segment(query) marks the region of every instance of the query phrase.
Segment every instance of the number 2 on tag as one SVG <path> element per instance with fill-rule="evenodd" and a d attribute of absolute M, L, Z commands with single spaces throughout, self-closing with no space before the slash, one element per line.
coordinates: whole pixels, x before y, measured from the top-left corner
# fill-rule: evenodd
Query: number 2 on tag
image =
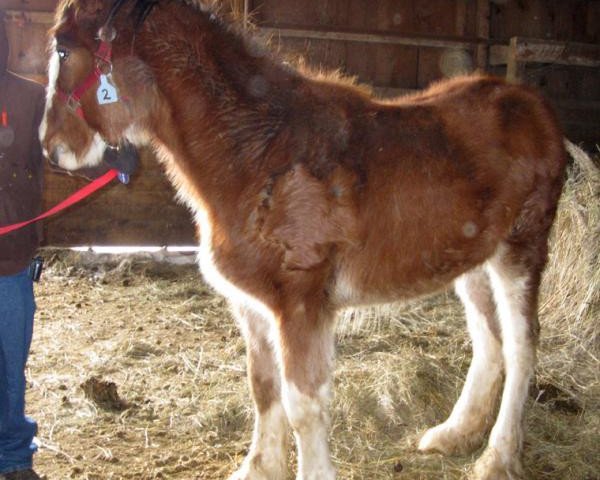
<path fill-rule="evenodd" d="M 98 103 L 102 105 L 107 104 L 118 102 L 119 99 L 116 87 L 111 83 L 109 78 L 105 75 L 100 75 L 100 83 L 97 92 L 97 97 Z"/>

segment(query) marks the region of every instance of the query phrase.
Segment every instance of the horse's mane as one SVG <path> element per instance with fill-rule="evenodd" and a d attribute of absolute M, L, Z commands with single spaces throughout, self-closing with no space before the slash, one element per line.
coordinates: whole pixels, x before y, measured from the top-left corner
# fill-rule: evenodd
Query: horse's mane
<path fill-rule="evenodd" d="M 368 86 L 359 84 L 356 78 L 348 76 L 341 71 L 324 69 L 307 64 L 303 56 L 299 57 L 281 53 L 277 47 L 273 48 L 268 38 L 257 39 L 247 33 L 253 31 L 253 25 L 241 24 L 241 18 L 226 12 L 223 3 L 212 0 L 112 0 L 109 11 L 105 19 L 101 19 L 103 25 L 111 25 L 119 14 L 123 13 L 122 21 L 130 22 L 134 30 L 139 30 L 157 5 L 174 4 L 184 5 L 196 13 L 201 15 L 210 20 L 208 23 L 216 27 L 214 32 L 220 32 L 221 38 L 230 41 L 234 40 L 244 42 L 247 46 L 252 45 L 251 50 L 259 52 L 261 57 L 268 57 L 275 63 L 287 69 L 291 68 L 300 76 L 314 80 L 324 84 L 336 85 L 370 97 L 373 90 Z M 57 20 L 53 30 L 58 28 L 66 10 L 76 4 L 76 0 L 62 0 L 57 9 Z M 238 64 L 235 68 L 240 69 Z"/>

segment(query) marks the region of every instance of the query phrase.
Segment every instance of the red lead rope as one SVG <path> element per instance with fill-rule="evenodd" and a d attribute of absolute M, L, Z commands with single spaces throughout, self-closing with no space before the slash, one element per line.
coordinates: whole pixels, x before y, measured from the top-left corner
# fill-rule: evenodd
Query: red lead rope
<path fill-rule="evenodd" d="M 21 228 L 25 226 L 55 214 L 69 207 L 82 200 L 106 185 L 118 176 L 118 170 L 112 169 L 100 177 L 97 178 L 55 206 L 44 213 L 30 220 L 11 225 L 4 226 L 0 226 L 0 236 Z"/>

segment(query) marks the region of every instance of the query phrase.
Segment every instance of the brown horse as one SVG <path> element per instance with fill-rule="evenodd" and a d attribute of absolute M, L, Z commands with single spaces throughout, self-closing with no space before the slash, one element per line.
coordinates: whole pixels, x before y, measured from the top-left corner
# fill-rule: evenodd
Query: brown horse
<path fill-rule="evenodd" d="M 372 98 L 369 92 L 340 79 L 315 77 L 286 66 L 211 10 L 178 0 L 63 0 L 57 11 L 50 64 L 47 108 L 40 135 L 50 159 L 69 169 L 97 164 L 105 147 L 126 141 L 154 146 L 180 196 L 193 212 L 201 235 L 200 267 L 208 282 L 229 299 L 247 343 L 249 381 L 256 408 L 256 423 L 250 452 L 233 479 L 286 479 L 288 428 L 292 427 L 298 447 L 298 479 L 327 480 L 335 477 L 328 446 L 328 406 L 334 350 L 334 315 L 340 308 L 398 300 L 437 291 L 453 281 L 464 306 L 473 343 L 473 359 L 464 388 L 448 420 L 424 434 L 418 448 L 450 454 L 475 449 L 493 423 L 487 449 L 475 464 L 474 475 L 480 479 L 522 479 L 523 408 L 533 371 L 538 333 L 537 306 L 540 277 L 547 259 L 547 241 L 561 189 L 566 155 L 560 130 L 547 104 L 532 90 L 487 77 L 465 77 L 441 83 L 416 96 L 384 102 Z M 493 416 L 504 373 L 505 379 L 498 415 Z"/>

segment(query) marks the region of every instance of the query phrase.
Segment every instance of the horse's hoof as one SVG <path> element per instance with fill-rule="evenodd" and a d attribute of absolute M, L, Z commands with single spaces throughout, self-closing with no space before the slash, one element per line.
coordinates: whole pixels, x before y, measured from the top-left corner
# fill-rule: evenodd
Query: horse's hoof
<path fill-rule="evenodd" d="M 519 459 L 514 457 L 507 460 L 503 460 L 499 452 L 494 448 L 488 447 L 474 465 L 470 476 L 470 480 L 524 480 L 522 467 Z"/>
<path fill-rule="evenodd" d="M 475 450 L 481 443 L 483 436 L 477 433 L 467 434 L 460 432 L 455 428 L 446 426 L 445 424 L 441 424 L 426 431 L 419 443 L 418 450 L 425 453 L 437 452 L 446 455 L 464 455 Z"/>
<path fill-rule="evenodd" d="M 246 458 L 240 468 L 230 476 L 228 480 L 286 480 L 285 465 L 278 466 L 270 465 L 270 468 L 263 464 L 263 457 L 259 454 L 246 457 Z"/>
<path fill-rule="evenodd" d="M 244 468 L 240 468 L 240 469 L 233 473 L 227 480 L 267 480 L 270 478 L 265 475 L 255 471 L 253 472 L 248 469 Z"/>

